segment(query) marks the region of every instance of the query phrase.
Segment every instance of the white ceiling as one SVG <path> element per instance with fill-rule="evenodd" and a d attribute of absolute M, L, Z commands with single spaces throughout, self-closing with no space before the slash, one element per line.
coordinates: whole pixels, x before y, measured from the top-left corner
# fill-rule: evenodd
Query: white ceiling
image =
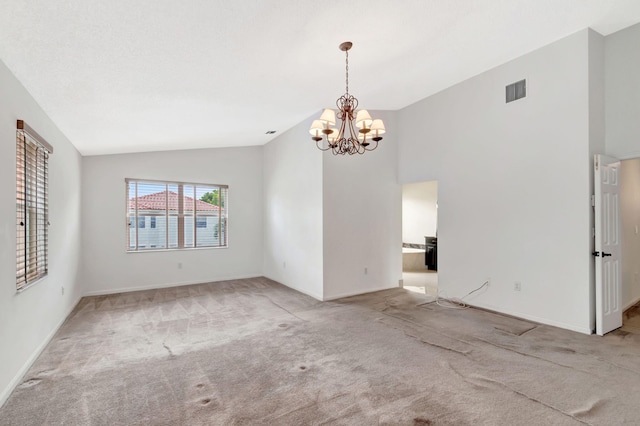
<path fill-rule="evenodd" d="M 65 0 L 0 0 L 0 57 L 83 155 L 264 144 L 309 116 L 335 104 L 335 99 L 344 93 L 344 55 L 337 46 L 348 39 L 354 43 L 350 56 L 350 91 L 366 109 L 395 110 L 516 57 L 590 26 L 604 36 L 640 21 L 640 0 L 323 0 Z M 276 135 L 265 135 L 266 130 L 277 130 Z"/>

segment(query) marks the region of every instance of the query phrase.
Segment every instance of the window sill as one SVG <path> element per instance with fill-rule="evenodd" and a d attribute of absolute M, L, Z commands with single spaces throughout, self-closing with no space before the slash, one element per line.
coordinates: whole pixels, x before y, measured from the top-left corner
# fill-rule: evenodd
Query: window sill
<path fill-rule="evenodd" d="M 227 246 L 204 247 L 190 248 L 171 248 L 167 249 L 163 248 L 158 248 L 135 250 L 126 250 L 126 253 L 156 253 L 158 252 L 191 251 L 212 250 L 225 249 L 229 248 L 228 244 Z"/>
<path fill-rule="evenodd" d="M 19 289 L 16 290 L 16 294 L 19 294 L 25 291 L 39 283 L 44 280 L 48 277 L 48 273 L 44 275 L 36 280 L 31 282 L 24 286 Z"/>

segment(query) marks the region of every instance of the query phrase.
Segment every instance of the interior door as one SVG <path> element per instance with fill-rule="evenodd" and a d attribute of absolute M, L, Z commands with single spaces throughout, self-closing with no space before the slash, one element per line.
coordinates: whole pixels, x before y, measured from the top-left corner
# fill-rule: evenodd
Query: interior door
<path fill-rule="evenodd" d="M 602 335 L 622 326 L 621 289 L 621 281 L 620 276 L 621 270 L 620 223 L 619 200 L 620 189 L 619 185 L 620 165 L 619 160 L 601 155 L 594 155 L 594 178 L 595 195 L 594 199 L 595 219 L 595 250 L 593 254 L 595 258 L 596 289 L 596 334 Z"/>

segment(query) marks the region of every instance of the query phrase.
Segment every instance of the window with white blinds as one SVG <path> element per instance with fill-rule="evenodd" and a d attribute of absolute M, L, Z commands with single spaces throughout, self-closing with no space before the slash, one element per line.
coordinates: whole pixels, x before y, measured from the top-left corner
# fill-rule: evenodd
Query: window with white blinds
<path fill-rule="evenodd" d="M 139 251 L 171 249 L 188 249 L 212 247 L 228 247 L 228 185 L 222 185 L 169 182 L 126 179 L 126 234 L 128 251 Z"/>
<path fill-rule="evenodd" d="M 18 292 L 48 274 L 48 229 L 49 225 L 48 210 L 48 166 L 49 156 L 53 151 L 51 146 L 22 120 L 18 120 L 16 136 L 16 225 L 17 235 L 16 256 L 17 260 L 16 277 L 16 284 Z"/>

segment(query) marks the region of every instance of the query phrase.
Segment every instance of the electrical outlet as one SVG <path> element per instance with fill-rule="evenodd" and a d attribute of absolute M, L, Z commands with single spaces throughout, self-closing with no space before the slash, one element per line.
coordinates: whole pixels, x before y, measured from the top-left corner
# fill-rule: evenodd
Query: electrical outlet
<path fill-rule="evenodd" d="M 399 287 L 402 288 L 403 288 L 403 279 L 399 279 L 398 284 L 399 282 Z"/>
<path fill-rule="evenodd" d="M 521 291 L 521 282 L 517 281 L 514 284 L 514 291 Z"/>
<path fill-rule="evenodd" d="M 182 269 L 183 265 L 183 264 L 182 262 L 178 262 L 177 267 L 178 269 Z"/>

